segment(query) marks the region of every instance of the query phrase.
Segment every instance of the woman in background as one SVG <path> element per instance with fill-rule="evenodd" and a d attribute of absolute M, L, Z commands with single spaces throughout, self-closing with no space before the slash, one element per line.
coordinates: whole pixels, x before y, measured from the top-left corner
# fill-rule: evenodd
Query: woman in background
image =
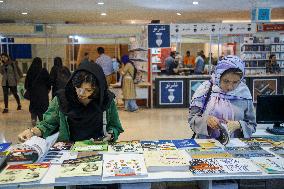
<path fill-rule="evenodd" d="M 221 123 L 225 123 L 232 137 L 241 138 L 250 138 L 255 131 L 256 127 L 256 121 L 252 97 L 249 89 L 244 81 L 244 62 L 239 58 L 235 56 L 228 56 L 218 62 L 215 72 L 210 81 L 206 81 L 200 85 L 194 94 L 191 101 L 190 108 L 189 123 L 192 130 L 196 133 L 198 138 L 213 138 L 218 139 L 220 136 L 220 130 L 219 128 Z M 207 98 L 208 93 L 211 95 Z"/>
<path fill-rule="evenodd" d="M 32 125 L 34 126 L 36 125 L 37 117 L 40 122 L 43 118 L 43 113 L 48 109 L 49 101 L 48 94 L 51 88 L 50 77 L 48 71 L 44 68 L 42 66 L 42 59 L 38 57 L 35 58 L 34 58 L 30 67 L 27 73 L 27 74 L 25 82 L 25 88 L 28 92 L 29 93 L 30 101 L 29 110 L 31 114 Z"/>
<path fill-rule="evenodd" d="M 136 103 L 136 92 L 134 82 L 134 78 L 135 80 L 137 70 L 135 68 L 133 64 L 134 63 L 129 60 L 129 56 L 128 55 L 124 55 L 121 59 L 121 63 L 122 62 L 124 66 L 121 69 L 120 73 L 123 77 L 122 83 L 122 87 L 123 97 L 125 101 L 125 110 L 128 111 L 133 112 L 138 110 L 138 107 Z"/>
<path fill-rule="evenodd" d="M 281 69 L 277 63 L 275 54 L 271 54 L 269 58 L 269 61 L 267 65 L 266 63 L 266 73 L 275 74 L 279 74 L 281 71 Z"/>

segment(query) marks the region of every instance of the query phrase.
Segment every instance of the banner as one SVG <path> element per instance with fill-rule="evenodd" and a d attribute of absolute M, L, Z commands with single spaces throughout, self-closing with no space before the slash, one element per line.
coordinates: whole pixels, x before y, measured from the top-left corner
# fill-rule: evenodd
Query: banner
<path fill-rule="evenodd" d="M 148 25 L 148 48 L 161 48 L 170 47 L 170 25 L 164 25 L 156 24 L 154 25 Z"/>

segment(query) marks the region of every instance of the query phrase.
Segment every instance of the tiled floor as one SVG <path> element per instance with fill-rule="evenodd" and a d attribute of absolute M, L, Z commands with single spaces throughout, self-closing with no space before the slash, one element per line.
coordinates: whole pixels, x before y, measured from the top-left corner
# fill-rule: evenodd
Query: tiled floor
<path fill-rule="evenodd" d="M 187 120 L 188 118 L 188 109 L 141 109 L 137 112 L 133 113 L 127 112 L 121 109 L 119 112 L 121 122 L 125 132 L 120 135 L 119 139 L 120 141 L 127 140 L 143 140 L 166 139 L 179 139 L 188 138 L 192 136 L 192 132 L 188 126 Z M 30 116 L 28 109 L 29 102 L 23 99 L 22 102 L 23 110 L 17 111 L 16 108 L 16 103 L 12 97 L 9 103 L 9 114 L 2 114 L 3 106 L 4 106 L 2 100 L 0 103 L 0 143 L 3 137 L 5 137 L 6 141 L 10 141 L 14 143 L 18 142 L 17 137 L 18 133 L 29 127 L 31 127 Z"/>

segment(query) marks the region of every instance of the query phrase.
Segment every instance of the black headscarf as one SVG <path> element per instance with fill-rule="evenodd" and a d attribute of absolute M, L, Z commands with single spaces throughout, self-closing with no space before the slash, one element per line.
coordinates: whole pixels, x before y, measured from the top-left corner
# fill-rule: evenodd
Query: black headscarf
<path fill-rule="evenodd" d="M 114 98 L 114 94 L 109 91 L 107 85 L 106 79 L 102 69 L 99 65 L 93 63 L 87 62 L 83 62 L 79 67 L 72 75 L 69 80 L 64 90 L 60 90 L 56 93 L 59 100 L 60 111 L 68 117 L 69 125 L 71 122 L 71 127 L 76 127 L 72 138 L 72 129 L 71 132 L 71 140 L 75 141 L 88 139 L 93 138 L 97 138 L 103 136 L 103 112 L 107 110 L 111 103 Z M 72 80 L 74 76 L 81 71 L 85 71 L 90 73 L 94 75 L 96 79 L 98 84 L 95 95 L 92 95 L 92 99 L 90 103 L 86 106 L 81 103 L 80 102 L 77 96 L 75 87 L 73 85 Z"/>
<path fill-rule="evenodd" d="M 37 57 L 36 56 L 33 60 L 31 65 L 27 73 L 27 75 L 25 83 L 25 88 L 27 89 L 31 89 L 32 87 L 32 85 L 39 75 L 42 70 L 42 62 L 41 58 Z"/>

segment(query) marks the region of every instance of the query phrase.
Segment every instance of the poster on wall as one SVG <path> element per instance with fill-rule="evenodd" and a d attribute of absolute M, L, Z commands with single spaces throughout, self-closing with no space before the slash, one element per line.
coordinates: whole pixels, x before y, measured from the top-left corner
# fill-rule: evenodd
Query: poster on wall
<path fill-rule="evenodd" d="M 148 48 L 163 48 L 170 47 L 170 25 L 150 24 L 152 25 L 148 25 Z"/>
<path fill-rule="evenodd" d="M 183 89 L 184 81 L 182 80 L 169 80 L 165 81 L 159 81 L 160 85 L 158 86 L 160 87 L 159 90 L 160 97 L 159 98 L 159 104 L 162 105 L 180 105 L 184 103 L 183 100 Z"/>
<path fill-rule="evenodd" d="M 189 83 L 189 105 L 190 103 L 192 98 L 195 92 L 200 85 L 205 81 L 208 81 L 206 80 L 190 80 Z"/>
<path fill-rule="evenodd" d="M 277 94 L 277 79 L 254 79 L 253 82 L 253 102 L 257 102 L 257 96 L 260 95 L 273 95 Z"/>

